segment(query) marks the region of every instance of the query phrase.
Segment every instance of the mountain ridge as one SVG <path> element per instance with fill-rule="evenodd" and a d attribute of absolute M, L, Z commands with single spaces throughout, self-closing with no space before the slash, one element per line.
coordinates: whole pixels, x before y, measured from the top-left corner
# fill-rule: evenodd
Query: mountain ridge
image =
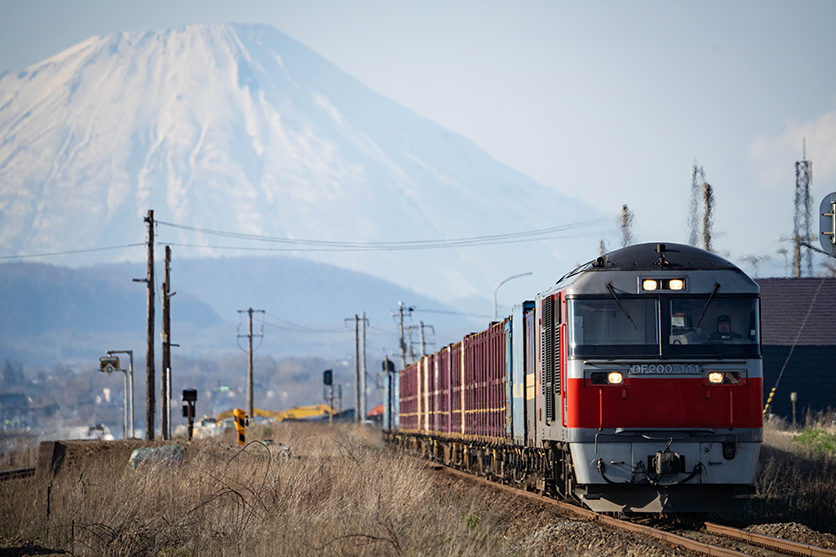
<path fill-rule="evenodd" d="M 456 238 L 530 230 L 595 219 L 599 213 L 498 163 L 468 140 L 413 113 L 367 87 L 297 41 L 266 25 L 223 24 L 191 26 L 160 32 L 119 33 L 87 40 L 23 71 L 0 78 L 0 245 L 6 253 L 27 254 L 135 243 L 145 236 L 141 218 L 152 208 L 158 219 L 199 227 L 278 237 L 367 242 L 397 239 Z M 595 253 L 596 235 L 584 232 L 580 240 L 553 239 L 547 244 L 447 250 L 425 253 L 293 252 L 301 256 L 386 278 L 440 300 L 488 293 L 499 280 L 537 262 L 537 271 L 558 276 Z M 205 246 L 189 249 L 191 257 L 237 253 L 253 245 L 221 243 L 200 234 L 158 229 L 161 242 Z M 102 262 L 97 256 L 78 255 L 60 262 L 75 265 Z M 136 250 L 117 253 L 114 259 L 136 261 L 142 257 Z"/>

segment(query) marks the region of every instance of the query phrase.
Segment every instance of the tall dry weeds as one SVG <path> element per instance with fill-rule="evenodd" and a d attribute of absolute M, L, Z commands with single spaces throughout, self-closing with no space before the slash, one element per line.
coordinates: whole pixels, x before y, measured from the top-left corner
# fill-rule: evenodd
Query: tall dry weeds
<path fill-rule="evenodd" d="M 808 413 L 803 422 L 795 428 L 780 419 L 772 419 L 764 425 L 764 443 L 761 449 L 756 485 L 758 494 L 750 503 L 742 519 L 748 523 L 798 522 L 819 531 L 836 534 L 836 455 L 798 442 L 798 436 L 804 429 L 815 428 L 829 429 L 833 427 L 833 414 L 829 411 L 815 414 Z"/>
<path fill-rule="evenodd" d="M 368 429 L 347 428 L 279 427 L 273 447 L 254 442 L 240 450 L 211 440 L 190 445 L 179 467 L 147 466 L 133 473 L 124 464 L 91 462 L 82 469 L 59 474 L 48 486 L 32 480 L 6 482 L 0 486 L 0 536 L 19 536 L 79 555 L 247 555 L 257 556 L 356 555 L 471 555 L 496 554 L 503 541 L 489 534 L 492 521 L 477 498 L 452 497 L 437 490 L 425 465 L 370 444 Z M 278 442 L 292 447 L 290 457 L 278 449 Z"/>

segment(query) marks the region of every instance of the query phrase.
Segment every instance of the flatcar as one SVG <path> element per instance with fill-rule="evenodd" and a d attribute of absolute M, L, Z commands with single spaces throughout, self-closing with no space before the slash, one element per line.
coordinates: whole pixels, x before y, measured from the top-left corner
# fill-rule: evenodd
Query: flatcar
<path fill-rule="evenodd" d="M 524 488 L 577 501 L 597 512 L 648 513 L 704 512 L 718 510 L 751 497 L 762 434 L 762 371 L 758 285 L 735 265 L 716 254 L 679 244 L 640 244 L 613 251 L 573 270 L 544 292 L 514 307 L 510 316 L 391 375 L 386 397 L 385 434 L 390 442 L 443 463 Z"/>

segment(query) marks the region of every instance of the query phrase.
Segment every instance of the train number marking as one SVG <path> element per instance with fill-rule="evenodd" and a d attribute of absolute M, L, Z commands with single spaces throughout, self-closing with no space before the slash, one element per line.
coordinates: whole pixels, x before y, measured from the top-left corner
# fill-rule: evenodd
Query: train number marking
<path fill-rule="evenodd" d="M 635 364 L 630 367 L 630 375 L 649 375 L 680 374 L 695 375 L 703 373 L 700 364 Z"/>

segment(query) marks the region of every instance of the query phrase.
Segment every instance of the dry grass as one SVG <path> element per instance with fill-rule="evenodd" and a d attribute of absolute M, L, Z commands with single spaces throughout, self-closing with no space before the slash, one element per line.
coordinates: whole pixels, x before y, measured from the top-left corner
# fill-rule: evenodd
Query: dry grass
<path fill-rule="evenodd" d="M 292 457 L 281 456 L 278 450 L 253 442 L 242 450 L 210 440 L 190 445 L 184 462 L 175 468 L 153 467 L 130 473 L 124 464 L 93 462 L 59 474 L 49 486 L 28 479 L 0 483 L 0 535 L 37 541 L 41 545 L 82 555 L 164 555 L 179 556 L 202 555 L 294 556 L 317 555 L 470 555 L 497 554 L 505 541 L 490 534 L 493 522 L 477 495 L 449 497 L 439 491 L 424 465 L 375 446 L 380 432 L 345 426 L 328 427 L 294 424 L 276 429 L 276 442 L 292 446 Z"/>
<path fill-rule="evenodd" d="M 297 423 L 251 433 L 276 441 L 272 447 L 253 442 L 242 450 L 234 445 L 234 436 L 186 445 L 186 458 L 177 468 L 152 467 L 129 473 L 124 458 L 106 454 L 77 461 L 47 485 L 34 479 L 0 482 L 0 537 L 28 539 L 45 547 L 81 555 L 153 555 L 170 556 L 227 555 L 277 556 L 338 555 L 525 555 L 533 551 L 513 541 L 551 520 L 540 510 L 524 509 L 489 492 L 450 484 L 419 462 L 382 449 L 379 430 L 342 425 L 329 426 Z M 836 533 L 836 454 L 796 440 L 798 432 L 774 420 L 766 426 L 757 482 L 758 496 L 738 519 L 750 524 L 795 521 L 820 531 Z M 804 428 L 833 433 L 829 415 L 809 416 Z M 278 449 L 281 444 L 293 449 L 289 458 Z"/>
<path fill-rule="evenodd" d="M 4 432 L 0 431 L 0 470 L 8 470 L 35 466 L 37 460 L 38 450 L 38 441 L 36 436 L 9 435 Z"/>
<path fill-rule="evenodd" d="M 836 534 L 836 454 L 829 449 L 828 441 L 836 432 L 833 423 L 833 413 L 828 411 L 816 414 L 808 414 L 803 422 L 797 429 L 779 419 L 770 420 L 764 426 L 764 443 L 762 447 L 757 478 L 757 497 L 750 503 L 744 520 L 749 523 L 797 522 L 819 531 Z"/>

